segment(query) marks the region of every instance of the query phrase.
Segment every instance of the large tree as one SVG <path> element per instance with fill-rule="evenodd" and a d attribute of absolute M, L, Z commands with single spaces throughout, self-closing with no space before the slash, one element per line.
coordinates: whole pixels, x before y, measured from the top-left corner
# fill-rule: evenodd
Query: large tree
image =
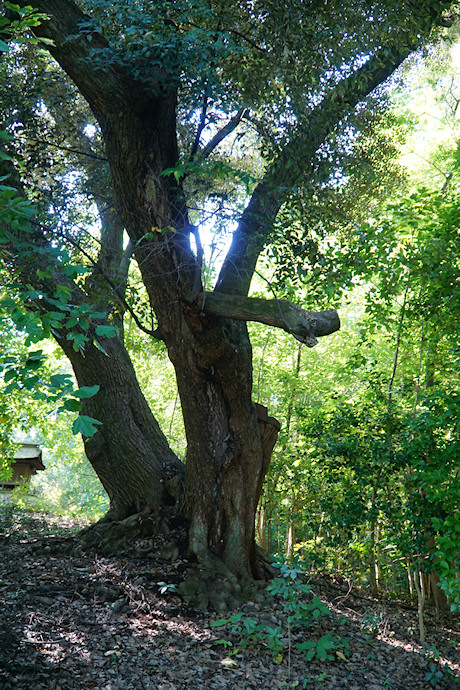
<path fill-rule="evenodd" d="M 91 276 L 83 283 L 56 254 L 57 233 L 63 224 L 52 218 L 55 206 L 42 199 L 42 219 L 27 228 L 27 260 L 13 228 L 4 243 L 3 258 L 23 283 L 34 287 L 28 294 L 29 307 L 39 310 L 72 364 L 79 386 L 100 386 L 96 395 L 83 399 L 83 413 L 102 422 L 95 434 L 85 440 L 86 453 L 111 500 L 110 521 L 140 512 L 157 514 L 173 504 L 187 519 L 189 551 L 205 565 L 221 561 L 235 574 L 246 578 L 260 574 L 254 543 L 254 516 L 276 433 L 260 419 L 252 399 L 252 352 L 245 322 L 253 320 L 286 330 L 309 347 L 340 327 L 336 311 L 308 312 L 288 301 L 248 298 L 258 258 L 272 241 L 279 212 L 324 186 L 327 167 L 336 146 L 352 142 L 369 97 L 429 35 L 433 27 L 451 20 L 452 3 L 433 0 L 422 2 L 243 2 L 204 0 L 185 2 L 35 0 L 34 6 L 49 17 L 33 30 L 89 106 L 104 143 L 109 179 L 93 169 L 91 190 L 101 220 L 100 250 Z M 142 393 L 121 336 L 105 337 L 107 326 L 129 306 L 122 289 L 127 264 L 122 231 L 130 237 L 129 251 L 136 261 L 156 322 L 151 334 L 164 342 L 175 371 L 187 438 L 185 467 L 171 450 Z M 204 262 L 197 207 L 213 209 L 219 197 L 220 223 L 233 238 L 214 285 L 204 288 Z M 257 179 L 240 168 L 229 172 L 228 160 L 218 154 L 230 137 L 235 147 L 241 131 L 257 153 Z M 60 104 L 89 156 L 93 154 L 77 109 Z M 235 193 L 210 186 L 210 180 L 226 173 L 235 180 Z M 100 310 L 89 319 L 81 306 L 90 303 Z M 225 215 L 224 202 L 234 203 L 234 216 Z M 11 110 L 8 126 L 14 131 L 15 115 Z M 27 186 L 27 169 L 18 183 Z M 244 198 L 241 181 L 249 188 Z"/>

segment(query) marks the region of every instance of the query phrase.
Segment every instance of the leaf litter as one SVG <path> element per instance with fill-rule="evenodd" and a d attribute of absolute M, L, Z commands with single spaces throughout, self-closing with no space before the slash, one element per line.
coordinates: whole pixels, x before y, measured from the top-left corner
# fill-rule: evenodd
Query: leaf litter
<path fill-rule="evenodd" d="M 0 513 L 0 689 L 7 690 L 103 690 L 262 689 L 293 688 L 348 690 L 451 690 L 460 687 L 460 633 L 458 621 L 447 615 L 437 622 L 428 608 L 426 616 L 428 647 L 423 648 L 417 640 L 417 607 L 402 603 L 372 599 L 324 576 L 309 579 L 314 594 L 329 605 L 331 612 L 308 629 L 293 629 L 282 638 L 283 648 L 277 655 L 255 640 L 241 647 L 241 636 L 226 627 L 211 626 L 224 614 L 194 609 L 176 594 L 176 586 L 195 565 L 178 558 L 172 561 L 123 555 L 109 557 L 74 555 L 72 546 L 76 531 L 83 526 L 78 521 L 29 513 Z M 263 625 L 288 631 L 287 618 L 281 602 L 268 596 L 240 604 L 238 611 Z M 344 640 L 343 648 L 330 651 L 330 659 L 305 661 L 305 656 L 295 652 L 293 645 L 328 636 Z"/>

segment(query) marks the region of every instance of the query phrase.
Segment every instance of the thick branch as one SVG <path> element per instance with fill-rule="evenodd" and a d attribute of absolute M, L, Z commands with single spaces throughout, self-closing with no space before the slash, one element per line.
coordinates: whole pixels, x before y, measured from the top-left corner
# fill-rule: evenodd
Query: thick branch
<path fill-rule="evenodd" d="M 121 83 L 125 81 L 127 76 L 124 69 L 115 62 L 110 65 L 106 65 L 103 72 L 91 57 L 91 51 L 95 49 L 108 49 L 109 45 L 105 38 L 97 32 L 92 32 L 91 40 L 87 40 L 86 35 L 80 34 L 80 26 L 82 22 L 89 22 L 89 17 L 83 13 L 76 3 L 71 0 L 34 0 L 34 7 L 48 15 L 50 19 L 34 28 L 34 33 L 38 36 L 53 40 L 53 45 L 48 47 L 49 51 L 69 75 L 88 102 L 98 119 L 106 120 L 108 113 L 108 109 L 113 106 L 114 102 L 122 97 Z M 29 4 L 25 0 L 21 0 L 18 4 L 23 5 Z"/>
<path fill-rule="evenodd" d="M 175 166 L 178 158 L 176 123 L 176 88 L 161 65 L 152 66 L 151 79 L 136 79 L 104 37 L 96 31 L 85 30 L 86 34 L 81 34 L 81 22 L 90 26 L 90 21 L 73 0 L 35 0 L 34 4 L 51 18 L 33 30 L 37 35 L 51 39 L 55 43 L 48 49 L 87 100 L 99 123 L 105 142 L 117 207 L 122 222 L 136 249 L 135 253 L 151 298 L 157 304 L 164 299 L 164 291 L 157 287 L 158 281 L 148 280 L 153 275 L 167 275 L 178 269 L 179 279 L 177 285 L 187 291 L 191 289 L 196 271 L 196 261 L 190 247 L 188 214 L 180 183 L 172 176 L 162 176 L 162 172 Z M 164 246 L 166 251 L 151 251 L 145 234 L 153 227 L 160 228 L 174 227 L 176 231 L 173 237 L 155 236 L 155 244 Z M 110 57 L 103 63 L 90 52 L 95 49 Z M 171 283 L 171 288 L 176 291 L 176 286 Z"/>
<path fill-rule="evenodd" d="M 337 311 L 333 309 L 320 312 L 312 312 L 304 310 L 297 305 L 285 300 L 267 300 L 260 298 L 250 298 L 242 296 L 208 292 L 200 294 L 199 298 L 201 307 L 206 314 L 231 319 L 247 321 L 254 321 L 281 328 L 309 347 L 315 346 L 318 342 L 317 338 L 334 333 L 340 329 L 340 321 Z"/>
<path fill-rule="evenodd" d="M 115 123 L 130 114 L 140 118 L 146 125 L 148 120 L 154 127 L 158 102 L 164 97 L 159 81 L 165 77 L 164 71 L 158 66 L 152 69 L 148 89 L 139 81 L 135 80 L 129 70 L 124 66 L 113 48 L 101 33 L 86 28 L 82 31 L 82 25 L 91 26 L 91 17 L 83 12 L 74 0 L 34 0 L 33 5 L 37 10 L 46 14 L 50 18 L 34 28 L 33 32 L 39 37 L 49 39 L 54 43 L 46 48 L 75 84 L 92 109 L 105 133 L 108 123 Z M 104 63 L 93 57 L 96 50 L 105 51 L 108 56 Z M 18 4 L 24 6 L 30 4 L 29 0 L 18 0 Z"/>
<path fill-rule="evenodd" d="M 421 39 L 402 39 L 398 46 L 385 46 L 378 51 L 361 67 L 348 77 L 338 82 L 311 113 L 307 121 L 299 124 L 297 132 L 272 163 L 255 189 L 234 233 L 231 246 L 221 269 L 216 288 L 218 292 L 247 295 L 258 257 L 268 240 L 273 223 L 281 207 L 300 178 L 311 166 L 318 149 L 341 120 L 353 110 L 355 106 L 389 78 L 411 52 L 418 47 Z M 426 34 L 436 18 L 450 3 L 433 1 L 428 8 L 420 10 L 427 15 L 421 21 L 421 33 Z"/>

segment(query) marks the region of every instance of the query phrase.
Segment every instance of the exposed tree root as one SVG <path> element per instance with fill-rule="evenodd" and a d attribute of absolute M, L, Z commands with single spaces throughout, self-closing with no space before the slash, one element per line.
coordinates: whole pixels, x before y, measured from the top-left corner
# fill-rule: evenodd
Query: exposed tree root
<path fill-rule="evenodd" d="M 75 550 L 79 552 L 94 552 L 106 556 L 123 554 L 143 558 L 148 558 L 171 562 L 185 555 L 187 547 L 187 524 L 184 518 L 176 515 L 172 508 L 166 507 L 159 511 L 156 515 L 140 513 L 134 514 L 121 520 L 114 520 L 108 515 L 97 523 L 86 528 L 78 535 Z"/>
<path fill-rule="evenodd" d="M 220 569 L 209 569 L 201 567 L 196 567 L 187 571 L 185 580 L 177 587 L 177 592 L 189 606 L 201 610 L 210 610 L 222 613 L 240 607 L 243 602 L 251 601 L 262 602 L 269 596 L 265 591 L 266 581 L 258 581 L 238 580 L 235 576 L 227 577 Z"/>
<path fill-rule="evenodd" d="M 178 571 L 183 579 L 177 587 L 177 593 L 186 604 L 196 609 L 223 612 L 239 607 L 242 602 L 250 600 L 260 602 L 267 596 L 265 591 L 266 581 L 277 574 L 270 564 L 271 560 L 269 555 L 259 547 L 256 547 L 258 570 L 262 575 L 260 580 L 239 578 L 231 572 L 224 562 L 207 551 L 205 559 L 188 555 L 188 524 L 182 516 L 174 515 L 173 510 L 166 507 L 157 515 L 134 514 L 122 520 L 111 520 L 107 516 L 99 522 L 84 529 L 75 538 L 73 554 L 94 553 L 106 557 L 115 555 L 148 560 L 151 565 L 164 563 L 177 564 Z"/>

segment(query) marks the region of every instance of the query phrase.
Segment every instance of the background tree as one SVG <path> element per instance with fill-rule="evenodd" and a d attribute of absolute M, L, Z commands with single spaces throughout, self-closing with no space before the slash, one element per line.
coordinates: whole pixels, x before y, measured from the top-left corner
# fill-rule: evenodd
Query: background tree
<path fill-rule="evenodd" d="M 453 527 L 457 520 L 458 468 L 454 458 L 458 450 L 458 275 L 459 267 L 458 166 L 450 154 L 449 185 L 441 189 L 409 186 L 410 192 L 400 193 L 397 198 L 375 210 L 370 220 L 360 223 L 346 241 L 331 248 L 340 275 L 340 265 L 352 266 L 355 285 L 345 296 L 343 318 L 345 327 L 333 347 L 334 363 L 328 367 L 304 353 L 294 362 L 281 343 L 263 349 L 265 343 L 256 341 L 256 352 L 263 350 L 263 371 L 257 378 L 262 384 L 261 396 L 271 396 L 275 415 L 285 418 L 291 432 L 288 444 L 276 451 L 261 503 L 266 532 L 264 541 L 288 554 L 290 525 L 293 520 L 298 538 L 293 551 L 302 553 L 312 566 L 370 583 L 375 595 L 383 587 L 388 591 L 413 590 L 413 573 L 431 577 L 433 595 L 442 602 L 435 575 L 438 571 L 452 607 L 458 606 L 458 532 Z M 292 493 L 301 498 L 293 515 Z M 292 461 L 284 463 L 286 449 Z M 280 379 L 277 390 L 274 386 L 274 377 Z"/>

